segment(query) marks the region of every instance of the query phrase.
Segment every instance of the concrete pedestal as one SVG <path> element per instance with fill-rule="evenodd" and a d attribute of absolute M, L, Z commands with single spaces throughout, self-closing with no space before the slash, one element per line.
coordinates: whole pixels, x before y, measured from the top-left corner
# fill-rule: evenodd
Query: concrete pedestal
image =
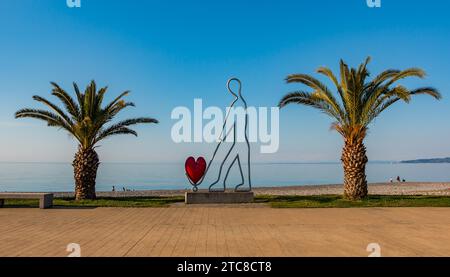
<path fill-rule="evenodd" d="M 185 204 L 217 204 L 238 203 L 252 203 L 254 199 L 254 192 L 185 192 Z"/>

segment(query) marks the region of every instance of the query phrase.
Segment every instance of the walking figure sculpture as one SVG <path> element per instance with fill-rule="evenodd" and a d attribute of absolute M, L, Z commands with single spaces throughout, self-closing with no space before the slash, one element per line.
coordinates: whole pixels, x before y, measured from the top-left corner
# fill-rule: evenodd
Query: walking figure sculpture
<path fill-rule="evenodd" d="M 226 153 L 220 165 L 217 179 L 209 186 L 209 192 L 224 192 L 226 189 L 226 184 L 230 171 L 235 164 L 237 164 L 240 172 L 241 182 L 234 187 L 234 191 L 239 192 L 248 192 L 252 190 L 251 179 L 250 154 L 250 145 L 247 132 L 248 130 L 248 121 L 247 104 L 241 93 L 242 84 L 240 80 L 236 78 L 230 78 L 227 83 L 227 88 L 234 98 L 230 105 L 225 118 L 220 135 L 218 139 L 218 143 L 205 171 L 205 173 L 197 186 L 203 182 L 204 177 L 209 170 L 220 148 L 224 148 L 223 144 L 231 134 L 233 138 L 231 145 L 225 144 Z M 243 150 L 236 147 L 237 133 L 237 123 L 235 118 L 229 118 L 232 109 L 238 101 L 242 102 L 245 113 L 244 131 L 245 141 L 245 146 Z M 238 86 L 238 93 L 234 92 L 231 86 L 231 82 L 236 82 Z M 244 173 L 242 166 L 242 162 L 247 163 L 247 169 Z M 232 124 L 227 123 L 228 120 L 233 120 Z M 224 167 L 226 170 L 225 174 L 223 174 Z M 227 126 L 231 126 L 229 130 L 227 130 Z"/>

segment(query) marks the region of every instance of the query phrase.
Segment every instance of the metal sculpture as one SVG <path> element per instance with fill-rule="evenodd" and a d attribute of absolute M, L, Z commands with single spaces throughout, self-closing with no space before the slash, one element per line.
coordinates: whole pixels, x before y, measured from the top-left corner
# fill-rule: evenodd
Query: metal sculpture
<path fill-rule="evenodd" d="M 248 122 L 247 103 L 242 95 L 242 84 L 240 80 L 236 78 L 230 78 L 227 83 L 227 88 L 234 98 L 230 105 L 222 126 L 222 130 L 218 140 L 219 141 L 204 173 L 201 179 L 197 182 L 192 182 L 188 174 L 188 178 L 193 187 L 194 192 L 198 191 L 198 186 L 202 183 L 213 162 L 220 147 L 230 134 L 233 133 L 233 141 L 220 165 L 218 176 L 217 178 L 209 187 L 209 192 L 225 192 L 226 188 L 226 183 L 231 169 L 237 161 L 237 163 L 241 178 L 241 183 L 235 186 L 234 191 L 239 192 L 248 192 L 252 190 L 251 179 L 251 170 L 250 149 L 250 145 L 247 134 L 248 130 Z M 230 126 L 227 123 L 231 110 L 239 99 L 243 104 L 245 112 L 245 117 L 244 130 L 246 147 L 244 156 L 241 156 L 242 152 L 237 151 L 236 144 L 237 135 L 236 134 L 237 128 L 236 120 L 232 119 L 234 121 L 230 130 L 226 130 L 227 126 Z M 219 189 L 215 189 L 214 186 L 218 184 L 221 178 L 224 165 L 231 160 L 223 180 L 223 188 Z M 241 162 L 241 157 L 244 157 L 247 163 L 247 171 L 244 175 Z M 238 91 L 236 94 L 230 86 L 233 81 L 238 83 Z M 248 188 L 242 189 L 241 187 L 245 185 L 246 178 L 248 184 Z"/>

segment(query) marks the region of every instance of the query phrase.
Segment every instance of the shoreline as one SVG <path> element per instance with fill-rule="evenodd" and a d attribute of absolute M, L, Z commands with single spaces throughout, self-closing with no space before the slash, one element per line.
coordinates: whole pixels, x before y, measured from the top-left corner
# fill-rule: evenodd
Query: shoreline
<path fill-rule="evenodd" d="M 372 183 L 368 185 L 369 190 L 369 194 L 376 195 L 419 195 L 442 196 L 450 196 L 450 182 L 413 182 L 399 183 L 396 182 L 392 183 Z M 343 194 L 343 184 L 327 184 L 325 185 L 309 185 L 293 186 L 271 187 L 254 187 L 253 192 L 257 195 L 298 195 L 302 196 L 319 195 L 338 195 Z M 159 196 L 164 197 L 183 196 L 188 190 L 180 189 L 176 190 L 151 190 L 129 191 L 115 191 L 117 192 L 98 191 L 96 196 L 101 197 L 151 197 Z M 56 198 L 65 198 L 74 197 L 74 192 L 54 192 Z M 198 191 L 207 191 L 201 189 Z"/>

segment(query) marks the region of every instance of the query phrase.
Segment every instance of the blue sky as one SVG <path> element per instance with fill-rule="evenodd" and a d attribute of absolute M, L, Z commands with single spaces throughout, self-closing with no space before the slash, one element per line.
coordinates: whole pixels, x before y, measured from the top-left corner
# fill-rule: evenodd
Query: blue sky
<path fill-rule="evenodd" d="M 408 104 L 399 104 L 383 114 L 371 127 L 366 143 L 370 160 L 397 160 L 423 157 L 450 156 L 450 96 L 450 20 L 448 14 L 450 2 L 446 0 L 383 0 L 381 9 L 368 9 L 365 0 L 263 1 L 246 0 L 232 1 L 196 1 L 82 0 L 82 8 L 68 9 L 64 0 L 2 0 L 0 6 L 0 92 L 3 97 L 0 103 L 0 161 L 44 161 L 71 162 L 77 144 L 61 130 L 47 128 L 43 123 L 31 120 L 14 120 L 13 113 L 21 107 L 39 107 L 30 97 L 35 94 L 50 97 L 50 81 L 55 81 L 69 90 L 72 80 L 84 87 L 92 78 L 100 85 L 109 85 L 111 97 L 127 89 L 133 90 L 130 98 L 138 106 L 124 113 L 123 117 L 148 115 L 161 120 L 159 125 L 138 127 L 139 137 L 115 137 L 102 143 L 98 150 L 103 161 L 150 162 L 183 161 L 189 155 L 209 156 L 214 147 L 209 144 L 174 144 L 170 138 L 170 130 L 174 122 L 169 116 L 175 106 L 193 107 L 193 98 L 203 98 L 206 105 L 225 106 L 230 100 L 224 86 L 228 77 L 237 76 L 242 79 L 247 102 L 255 106 L 275 106 L 284 94 L 302 87 L 283 83 L 289 73 L 313 73 L 318 66 L 327 65 L 336 71 L 340 57 L 355 67 L 369 55 L 374 59 L 369 68 L 375 74 L 387 68 L 423 67 L 429 75 L 426 80 L 405 82 L 410 87 L 431 85 L 438 88 L 445 97 L 440 103 L 423 96 Z M 280 148 L 277 154 L 255 155 L 257 161 L 338 161 L 343 141 L 337 133 L 329 131 L 330 119 L 314 110 L 299 106 L 290 106 L 280 113 Z"/>

